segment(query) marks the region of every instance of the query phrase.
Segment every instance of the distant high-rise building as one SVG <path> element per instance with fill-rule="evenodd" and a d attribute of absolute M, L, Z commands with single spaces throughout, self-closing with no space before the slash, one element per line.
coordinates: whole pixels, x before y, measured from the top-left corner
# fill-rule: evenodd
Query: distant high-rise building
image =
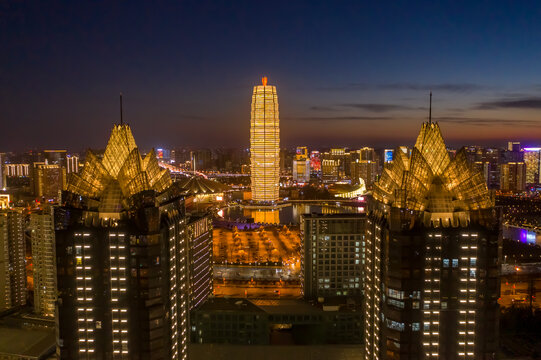
<path fill-rule="evenodd" d="M 26 304 L 26 288 L 25 247 L 24 231 L 25 215 L 23 209 L 14 208 L 0 210 L 0 311 L 18 306 L 22 306 Z"/>
<path fill-rule="evenodd" d="M 384 152 L 384 163 L 389 163 L 393 161 L 394 151 L 393 149 L 385 149 Z"/>
<path fill-rule="evenodd" d="M 34 163 L 33 168 L 32 180 L 34 196 L 48 200 L 54 200 L 58 199 L 66 183 L 66 174 L 65 169 L 58 164 Z"/>
<path fill-rule="evenodd" d="M 253 92 L 251 110 L 251 134 L 250 138 L 251 166 L 251 180 L 252 200 L 259 202 L 270 202 L 279 200 L 280 152 L 280 141 L 279 116 L 277 95 L 275 86 L 267 85 L 267 77 L 262 78 L 262 85 L 255 86 Z"/>
<path fill-rule="evenodd" d="M 58 306 L 58 348 L 61 359 L 187 359 L 189 313 L 190 306 L 202 301 L 208 285 L 208 240 L 201 237 L 208 227 L 208 220 L 193 224 L 193 228 L 187 226 L 183 191 L 172 180 L 168 171 L 160 168 L 153 149 L 142 159 L 128 124 L 114 125 L 103 159 L 99 158 L 91 152 L 87 153 L 84 167 L 80 173 L 71 173 L 67 188 L 63 195 L 63 206 L 55 208 L 55 233 L 57 268 Z M 191 266 L 190 261 L 197 261 L 202 268 Z"/>
<path fill-rule="evenodd" d="M 362 179 L 367 187 L 371 187 L 377 177 L 378 173 L 378 163 L 377 159 L 376 154 L 373 148 L 365 147 L 352 153 L 351 168 L 351 180 L 355 183 L 360 183 L 359 179 Z"/>
<path fill-rule="evenodd" d="M 6 177 L 4 165 L 5 161 L 5 155 L 4 153 L 0 153 L 0 190 L 6 187 Z"/>
<path fill-rule="evenodd" d="M 350 153 L 344 148 L 333 148 L 328 152 L 326 152 L 321 155 L 321 167 L 322 181 L 325 182 L 330 183 L 346 179 L 349 174 L 350 164 Z"/>
<path fill-rule="evenodd" d="M 509 141 L 508 144 L 508 148 L 507 150 L 511 152 L 517 152 L 521 151 L 521 144 L 522 143 L 518 142 Z"/>
<path fill-rule="evenodd" d="M 56 279 L 55 241 L 53 211 L 50 207 L 39 211 L 33 212 L 30 216 L 30 234 L 32 250 L 33 277 L 34 291 L 34 312 L 40 315 L 45 316 L 54 317 L 56 297 L 57 292 Z"/>
<path fill-rule="evenodd" d="M 65 150 L 44 150 L 43 153 L 44 158 L 46 163 L 49 164 L 55 164 L 65 168 L 66 167 L 67 159 L 67 151 Z"/>
<path fill-rule="evenodd" d="M 206 214 L 202 216 L 190 216 L 187 222 L 187 230 L 186 230 L 190 270 L 189 275 L 190 282 L 189 287 L 190 291 L 189 302 L 189 307 L 190 311 L 202 304 L 213 292 L 213 275 L 212 268 L 213 264 L 212 227 L 212 218 Z"/>
<path fill-rule="evenodd" d="M 478 161 L 473 163 L 473 167 L 474 166 L 476 170 L 482 174 L 486 184 L 488 185 L 489 180 L 490 176 L 490 163 L 488 162 Z"/>
<path fill-rule="evenodd" d="M 319 151 L 312 151 L 310 154 L 310 169 L 311 175 L 315 176 L 316 177 L 321 175 L 321 155 Z"/>
<path fill-rule="evenodd" d="M 530 185 L 540 184 L 541 162 L 541 148 L 535 147 L 536 148 L 531 147 L 529 148 L 524 148 L 524 161 L 526 168 L 526 183 Z"/>
<path fill-rule="evenodd" d="M 293 180 L 297 182 L 304 183 L 310 181 L 310 160 L 308 157 L 308 151 L 306 147 L 297 147 L 295 157 L 293 161 Z"/>
<path fill-rule="evenodd" d="M 508 162 L 510 163 L 500 164 L 500 190 L 506 192 L 510 191 L 513 192 L 520 192 L 525 190 L 526 186 L 526 165 L 522 162 Z"/>
<path fill-rule="evenodd" d="M 362 269 L 363 265 L 366 218 L 364 214 L 319 214 L 313 213 L 301 215 L 301 283 L 303 295 L 307 299 L 315 299 L 329 297 L 358 296 L 362 294 Z"/>
<path fill-rule="evenodd" d="M 67 173 L 78 173 L 79 171 L 79 156 L 73 155 L 67 155 L 66 160 L 66 165 Z"/>
<path fill-rule="evenodd" d="M 365 273 L 365 359 L 495 359 L 498 353 L 499 275 L 500 217 L 481 174 L 473 169 L 463 148 L 451 160 L 449 156 L 437 123 L 423 123 L 417 142 L 410 155 L 397 150 L 391 166 L 386 166 L 374 188 L 367 227 Z"/>

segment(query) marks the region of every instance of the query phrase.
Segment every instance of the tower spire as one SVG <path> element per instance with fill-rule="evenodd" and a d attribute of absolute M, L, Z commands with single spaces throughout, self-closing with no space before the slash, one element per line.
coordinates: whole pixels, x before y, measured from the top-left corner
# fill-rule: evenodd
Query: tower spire
<path fill-rule="evenodd" d="M 430 91 L 430 95 L 429 110 L 429 124 L 431 124 L 431 113 L 432 97 L 432 91 Z"/>
<path fill-rule="evenodd" d="M 120 125 L 123 125 L 123 117 L 122 100 L 122 92 L 120 92 Z"/>

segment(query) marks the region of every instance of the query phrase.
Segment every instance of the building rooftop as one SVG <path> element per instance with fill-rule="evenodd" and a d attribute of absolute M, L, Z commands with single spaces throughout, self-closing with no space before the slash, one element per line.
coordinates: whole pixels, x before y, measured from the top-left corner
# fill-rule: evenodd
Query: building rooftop
<path fill-rule="evenodd" d="M 429 211 L 434 213 L 486 209 L 494 206 L 494 201 L 491 197 L 482 174 L 473 168 L 467 159 L 466 152 L 464 148 L 457 152 L 453 160 L 449 155 L 442 137 L 438 123 L 428 122 L 423 124 L 415 145 L 410 155 L 399 149 L 394 150 L 395 157 L 391 163 L 387 163 L 378 182 L 374 186 L 373 195 L 374 199 L 392 207 L 417 211 Z"/>
<path fill-rule="evenodd" d="M 88 151 L 83 169 L 80 173 L 71 173 L 67 186 L 68 191 L 84 197 L 106 199 L 110 207 L 118 207 L 119 194 L 126 198 L 145 190 L 154 190 L 160 193 L 172 184 L 171 177 L 168 170 L 160 168 L 154 150 L 150 151 L 143 159 L 138 149 L 129 126 L 124 124 L 114 126 L 112 131 L 102 159 L 92 152 Z"/>
<path fill-rule="evenodd" d="M 332 311 L 349 312 L 354 310 L 359 304 L 352 303 L 345 306 L 343 298 L 336 301 L 325 299 L 325 302 L 321 304 L 315 304 L 299 299 L 253 299 L 231 298 L 211 298 L 200 307 L 196 311 L 207 312 L 236 312 L 243 311 L 256 313 L 277 314 L 317 314 Z"/>
<path fill-rule="evenodd" d="M 232 298 L 219 298 L 215 297 L 213 298 L 209 298 L 204 304 L 199 307 L 197 311 L 212 312 L 237 312 L 241 311 L 254 312 L 259 312 L 263 313 L 264 311 L 255 305 L 250 301 L 246 299 Z"/>
<path fill-rule="evenodd" d="M 302 214 L 303 217 L 308 218 L 319 218 L 340 219 L 344 218 L 346 219 L 365 218 L 367 214 L 363 213 L 339 213 L 327 214 L 312 212 L 314 213 L 308 213 Z"/>
<path fill-rule="evenodd" d="M 177 181 L 180 187 L 185 190 L 189 193 L 195 195 L 201 194 L 222 193 L 231 189 L 228 185 L 226 185 L 214 180 L 206 179 L 200 176 L 193 176 L 195 177 L 184 178 Z"/>
<path fill-rule="evenodd" d="M 9 312 L 0 319 L 0 358 L 45 359 L 50 355 L 54 353 L 56 345 L 56 337 L 54 327 L 54 321 L 36 316 L 32 314 L 27 314 L 24 312 Z"/>

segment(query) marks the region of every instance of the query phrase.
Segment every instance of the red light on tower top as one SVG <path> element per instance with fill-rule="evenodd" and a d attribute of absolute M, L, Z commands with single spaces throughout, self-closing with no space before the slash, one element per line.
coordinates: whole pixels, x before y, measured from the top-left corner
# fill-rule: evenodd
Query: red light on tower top
<path fill-rule="evenodd" d="M 267 81 L 268 81 L 267 77 L 262 77 L 262 84 L 263 86 L 267 86 Z"/>

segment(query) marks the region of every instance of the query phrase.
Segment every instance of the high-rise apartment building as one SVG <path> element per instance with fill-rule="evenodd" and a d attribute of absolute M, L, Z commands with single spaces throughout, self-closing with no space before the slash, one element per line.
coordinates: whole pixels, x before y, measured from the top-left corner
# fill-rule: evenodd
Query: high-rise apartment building
<path fill-rule="evenodd" d="M 410 155 L 397 150 L 392 163 L 386 166 L 374 189 L 367 227 L 365 273 L 365 359 L 494 359 L 498 351 L 499 277 L 500 217 L 481 174 L 473 169 L 463 148 L 453 159 L 449 157 L 437 123 L 423 123 L 417 142 Z"/>
<path fill-rule="evenodd" d="M 58 303 L 58 351 L 61 359 L 187 359 L 190 296 L 201 292 L 193 284 L 205 287 L 208 276 L 203 269 L 194 268 L 190 264 L 191 259 L 209 256 L 204 246 L 198 246 L 199 239 L 197 225 L 192 236 L 195 252 L 190 250 L 187 228 L 183 190 L 172 183 L 169 171 L 160 168 L 153 150 L 142 159 L 128 124 L 114 125 L 103 159 L 89 151 L 84 166 L 80 173 L 71 173 L 67 188 L 63 195 L 63 206 L 55 208 Z M 202 268 L 208 266 L 208 262 L 200 262 Z M 205 278 L 198 283 L 198 276 Z M 191 271 L 198 271 L 193 277 Z"/>
<path fill-rule="evenodd" d="M 301 215 L 301 288 L 305 299 L 314 299 L 330 297 L 351 297 L 361 295 L 363 287 L 362 278 L 362 270 L 364 259 L 364 251 L 366 218 L 364 214 L 319 214 L 313 213 Z"/>
<path fill-rule="evenodd" d="M 500 164 L 500 190 L 504 192 L 521 192 L 525 190 L 526 186 L 526 165 L 522 162 L 508 162 L 510 163 Z"/>
<path fill-rule="evenodd" d="M 30 232 L 32 255 L 34 292 L 34 312 L 42 316 L 54 317 L 55 313 L 55 306 L 57 290 L 56 283 L 55 237 L 53 211 L 52 207 L 47 207 L 42 210 L 33 212 L 30 216 Z"/>
<path fill-rule="evenodd" d="M 279 200 L 280 152 L 280 140 L 279 115 L 277 95 L 275 86 L 267 85 L 267 77 L 262 78 L 262 85 L 254 86 L 251 109 L 250 151 L 251 153 L 251 180 L 252 200 L 259 202 L 271 202 Z"/>
<path fill-rule="evenodd" d="M 15 208 L 6 209 L 0 210 L 0 311 L 18 306 L 22 306 L 26 304 L 26 288 L 25 247 L 24 231 L 25 215 L 23 209 Z"/>
<path fill-rule="evenodd" d="M 293 180 L 300 183 L 306 183 L 310 181 L 310 160 L 308 156 L 308 151 L 306 147 L 297 147 L 295 156 L 293 162 Z"/>
<path fill-rule="evenodd" d="M 541 148 L 536 148 L 531 147 L 529 148 L 524 148 L 524 161 L 526 168 L 526 183 L 530 185 L 540 184 L 541 162 Z"/>
<path fill-rule="evenodd" d="M 32 182 L 34 195 L 38 198 L 48 200 L 54 200 L 58 199 L 66 183 L 66 174 L 65 169 L 58 164 L 34 163 L 33 168 Z"/>
<path fill-rule="evenodd" d="M 186 234 L 188 247 L 189 263 L 188 265 L 190 269 L 189 274 L 190 284 L 189 307 L 190 311 L 196 308 L 204 302 L 213 292 L 213 273 L 212 268 L 213 264 L 212 227 L 212 217 L 208 215 L 193 215 L 188 218 Z"/>
<path fill-rule="evenodd" d="M 358 179 L 361 179 L 367 187 L 371 187 L 377 177 L 378 173 L 378 161 L 376 155 L 376 153 L 373 148 L 366 147 L 359 150 L 352 152 L 352 156 L 350 168 L 351 174 L 351 181 L 354 183 L 358 183 L 362 182 Z"/>

